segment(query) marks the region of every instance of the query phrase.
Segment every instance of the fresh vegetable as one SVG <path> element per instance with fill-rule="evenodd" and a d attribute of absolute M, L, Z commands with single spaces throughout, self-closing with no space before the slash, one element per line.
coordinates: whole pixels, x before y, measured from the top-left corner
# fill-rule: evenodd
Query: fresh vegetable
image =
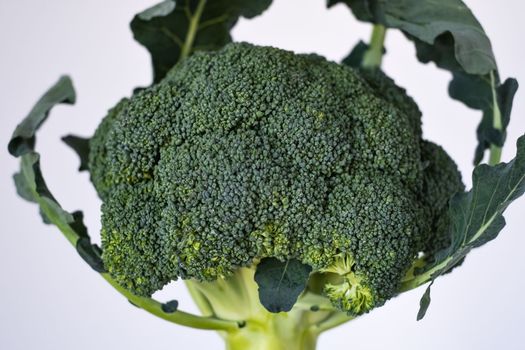
<path fill-rule="evenodd" d="M 56 103 L 74 103 L 76 95 L 70 78 L 63 76 L 39 101 L 14 132 L 7 148 L 12 155 L 21 158 L 21 170 L 13 177 L 20 197 L 38 204 L 44 221 L 56 225 L 87 263 L 135 306 L 169 321 L 190 327 L 220 331 L 229 349 L 314 349 L 319 334 L 382 306 L 388 299 L 429 282 L 459 266 L 471 250 L 495 238 L 504 227 L 503 211 L 525 191 L 525 135 L 518 140 L 516 157 L 508 163 L 499 162 L 518 82 L 511 78 L 501 83 L 490 42 L 476 19 L 461 1 L 328 1 L 328 6 L 345 2 L 359 20 L 374 23 L 371 42 L 358 44 L 342 63 L 333 63 L 315 54 L 299 54 L 275 48 L 232 42 L 229 31 L 240 16 L 253 17 L 266 9 L 271 1 L 166 1 L 135 16 L 131 25 L 135 38 L 151 52 L 154 71 L 153 85 L 138 89 L 111 109 L 90 139 L 70 135 L 63 139 L 80 155 L 80 170 L 87 170 L 101 200 L 102 246 L 93 245 L 80 212 L 67 213 L 50 192 L 43 178 L 35 145 L 36 133 Z M 484 112 L 479 128 L 471 190 L 466 191 L 455 161 L 439 146 L 422 138 L 421 113 L 413 99 L 380 69 L 387 30 L 399 29 L 415 44 L 419 60 L 433 62 L 454 74 L 449 91 L 451 97 Z M 159 303 L 151 295 L 178 278 L 184 280 L 203 317 L 181 311 L 177 300 Z M 418 319 L 423 318 L 430 304 L 430 285 L 422 297 Z M 489 150 L 489 164 L 479 164 Z"/>

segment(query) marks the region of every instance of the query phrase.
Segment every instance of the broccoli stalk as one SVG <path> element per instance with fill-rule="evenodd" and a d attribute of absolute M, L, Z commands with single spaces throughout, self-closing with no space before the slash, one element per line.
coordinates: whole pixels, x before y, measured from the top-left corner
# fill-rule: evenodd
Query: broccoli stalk
<path fill-rule="evenodd" d="M 258 287 L 254 280 L 255 268 L 240 268 L 227 277 L 217 279 L 211 282 L 200 282 L 193 279 L 184 281 L 192 297 L 204 316 L 222 319 L 229 319 L 244 320 L 237 329 L 219 332 L 227 344 L 227 349 L 238 350 L 242 349 L 271 350 L 303 350 L 315 349 L 317 338 L 322 332 L 355 318 L 333 306 L 327 298 L 314 292 L 316 278 L 311 278 L 309 286 L 300 296 L 292 309 L 288 312 L 273 313 L 266 310 L 259 300 Z"/>
<path fill-rule="evenodd" d="M 255 267 L 236 269 L 231 275 L 208 282 L 203 282 L 192 279 L 186 280 L 185 283 L 192 297 L 204 316 L 229 320 L 243 320 L 239 328 L 220 332 L 227 345 L 226 349 L 314 349 L 318 336 L 325 331 L 350 321 L 371 308 L 374 303 L 372 293 L 361 277 L 354 272 L 354 262 L 351 256 L 341 254 L 334 258 L 333 264 L 312 274 L 305 290 L 299 297 L 290 312 L 270 313 L 261 303 L 254 277 Z"/>
<path fill-rule="evenodd" d="M 231 275 L 225 278 L 219 278 L 212 282 L 200 282 L 193 280 L 185 280 L 186 284 L 194 300 L 204 315 L 224 319 L 232 319 L 245 320 L 238 329 L 220 333 L 227 345 L 227 349 L 237 350 L 244 349 L 276 350 L 295 349 L 315 349 L 316 341 L 318 334 L 315 330 L 315 326 L 318 322 L 327 317 L 328 312 L 324 311 L 315 312 L 306 307 L 298 306 L 287 313 L 270 313 L 260 303 L 256 285 L 254 278 L 255 268 L 240 268 Z"/>
<path fill-rule="evenodd" d="M 258 324 L 253 327 L 247 327 L 235 333 L 228 334 L 226 338 L 226 350 L 243 350 L 247 349 L 254 350 L 315 350 L 318 335 L 303 325 L 299 320 L 291 319 L 296 315 L 282 314 L 272 315 L 272 316 L 264 321 L 264 323 Z"/>

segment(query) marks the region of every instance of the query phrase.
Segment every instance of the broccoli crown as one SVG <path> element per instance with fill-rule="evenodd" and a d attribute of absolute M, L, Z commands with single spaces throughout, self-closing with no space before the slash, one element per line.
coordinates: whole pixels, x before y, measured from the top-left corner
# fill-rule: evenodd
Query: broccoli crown
<path fill-rule="evenodd" d="M 170 281 L 179 278 L 212 281 L 261 258 L 298 259 L 319 271 L 331 274 L 339 270 L 340 279 L 330 277 L 323 292 L 341 309 L 358 314 L 381 304 L 396 293 L 399 282 L 410 264 L 421 251 L 434 251 L 432 242 L 442 242 L 444 238 L 432 239 L 439 224 L 437 219 L 451 194 L 463 187 L 455 165 L 441 149 L 421 140 L 420 113 L 414 102 L 384 74 L 366 74 L 315 55 L 300 55 L 274 48 L 233 42 L 217 52 L 199 52 L 175 66 L 163 81 L 124 100 L 111 110 L 91 140 L 90 166 L 92 180 L 102 199 L 102 230 L 103 260 L 110 274 L 122 285 L 140 295 L 150 295 Z"/>

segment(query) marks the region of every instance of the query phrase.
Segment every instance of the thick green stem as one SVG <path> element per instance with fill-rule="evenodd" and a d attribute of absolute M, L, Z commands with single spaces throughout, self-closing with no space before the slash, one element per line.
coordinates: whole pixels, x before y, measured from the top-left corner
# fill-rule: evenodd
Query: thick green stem
<path fill-rule="evenodd" d="M 380 67 L 382 62 L 383 55 L 384 49 L 384 43 L 386 35 L 386 30 L 385 26 L 379 24 L 375 24 L 373 30 L 371 40 L 368 50 L 365 52 L 361 66 L 366 69 L 376 69 Z"/>
<path fill-rule="evenodd" d="M 272 318 L 265 325 L 253 324 L 249 324 L 238 331 L 229 333 L 225 339 L 227 350 L 315 350 L 318 336 L 314 333 L 300 328 L 294 327 L 294 323 L 289 321 L 286 314 L 281 314 Z"/>
<path fill-rule="evenodd" d="M 324 330 L 334 327 L 351 319 L 343 313 L 336 310 L 325 297 L 308 291 L 302 294 L 292 310 L 286 313 L 270 313 L 261 305 L 257 291 L 258 287 L 254 280 L 254 268 L 238 268 L 232 275 L 210 282 L 186 281 L 191 294 L 197 296 L 196 303 L 210 314 L 220 319 L 243 320 L 239 328 L 219 333 L 225 340 L 227 350 L 314 350 L 318 335 Z"/>
<path fill-rule="evenodd" d="M 498 101 L 497 97 L 496 84 L 496 80 L 495 75 L 493 70 L 490 74 L 491 83 L 492 87 L 493 107 L 493 128 L 501 132 L 503 128 L 501 112 Z M 490 148 L 489 165 L 494 165 L 498 164 L 501 160 L 502 151 L 502 147 L 494 144 L 491 144 Z"/>

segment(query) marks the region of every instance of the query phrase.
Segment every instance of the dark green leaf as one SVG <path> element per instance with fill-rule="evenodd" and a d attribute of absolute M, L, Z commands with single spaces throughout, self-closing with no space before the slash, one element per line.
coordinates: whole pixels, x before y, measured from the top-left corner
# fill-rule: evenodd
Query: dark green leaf
<path fill-rule="evenodd" d="M 53 224 L 51 221 L 47 216 L 44 211 L 43 212 L 41 208 L 39 208 L 39 213 L 43 222 L 46 224 L 50 225 Z"/>
<path fill-rule="evenodd" d="M 173 313 L 177 311 L 178 307 L 178 301 L 176 300 L 172 300 L 170 301 L 162 304 L 161 307 L 162 311 L 166 313 Z"/>
<path fill-rule="evenodd" d="M 83 213 L 80 211 L 76 211 L 72 213 L 71 214 L 73 218 L 73 222 L 70 225 L 78 235 L 81 238 L 89 238 L 88 230 L 83 221 Z"/>
<path fill-rule="evenodd" d="M 80 211 L 76 211 L 72 213 L 73 218 L 73 222 L 70 223 L 70 227 L 76 232 L 79 238 L 76 243 L 75 247 L 77 251 L 82 258 L 91 268 L 97 272 L 102 273 L 106 272 L 101 256 L 102 251 L 96 244 L 92 244 L 86 227 L 83 222 L 83 213 Z"/>
<path fill-rule="evenodd" d="M 90 139 L 86 138 L 78 137 L 73 135 L 69 135 L 61 139 L 76 152 L 80 159 L 79 171 L 88 170 L 88 160 L 90 148 L 89 147 L 89 143 Z"/>
<path fill-rule="evenodd" d="M 357 45 L 353 48 L 349 55 L 342 60 L 342 63 L 346 65 L 350 66 L 354 68 L 359 68 L 361 65 L 364 55 L 368 49 L 369 45 L 362 41 L 359 41 Z"/>
<path fill-rule="evenodd" d="M 431 301 L 430 293 L 433 282 L 431 282 L 429 286 L 427 288 L 424 294 L 420 300 L 420 307 L 417 316 L 417 321 L 419 321 L 424 318 Z"/>
<path fill-rule="evenodd" d="M 232 40 L 230 34 L 230 30 L 235 24 L 240 16 L 251 18 L 260 14 L 271 4 L 271 0 L 182 0 L 178 1 L 166 0 L 136 15 L 132 21 L 131 26 L 135 39 L 144 46 L 151 53 L 154 75 L 154 82 L 158 82 L 166 75 L 167 71 L 181 59 L 196 51 L 203 50 L 217 50 Z"/>
<path fill-rule="evenodd" d="M 525 135 L 518 139 L 516 156 L 510 163 L 501 163 L 495 166 L 483 164 L 476 167 L 473 172 L 472 183 L 472 189 L 468 192 L 458 194 L 450 201 L 448 214 L 451 224 L 449 232 L 451 239 L 450 246 L 437 254 L 434 263 L 427 267 L 423 273 L 433 280 L 450 270 L 473 249 L 482 245 L 496 238 L 505 225 L 503 213 L 510 203 L 522 195 L 525 191 Z"/>
<path fill-rule="evenodd" d="M 500 84 L 499 77 L 497 71 L 493 71 L 488 74 L 480 75 L 467 74 L 456 61 L 450 46 L 454 44 L 453 38 L 448 34 L 444 34 L 437 39 L 434 45 L 429 45 L 415 40 L 419 60 L 425 62 L 434 61 L 438 67 L 449 70 L 454 74 L 449 86 L 449 94 L 452 98 L 462 102 L 469 107 L 482 111 L 482 119 L 477 128 L 478 144 L 475 151 L 474 164 L 477 165 L 482 161 L 485 151 L 490 148 L 491 144 L 502 147 L 506 137 L 506 128 L 509 123 L 513 99 L 518 87 L 517 81 L 512 78 L 507 79 L 504 84 Z M 494 128 L 494 114 L 495 102 L 501 112 L 502 124 L 500 129 Z M 496 93 L 497 99 L 493 100 Z"/>
<path fill-rule="evenodd" d="M 450 97 L 459 101 L 471 108 L 482 111 L 482 118 L 477 128 L 477 134 L 478 144 L 476 147 L 474 158 L 474 164 L 477 165 L 482 161 L 485 152 L 490 146 L 491 142 L 502 138 L 498 135 L 502 133 L 493 127 L 494 105 L 494 98 L 496 79 L 491 79 L 490 74 L 484 75 L 473 75 L 467 74 L 461 71 L 453 71 L 453 78 L 449 85 L 449 93 Z"/>
<path fill-rule="evenodd" d="M 340 2 L 345 3 L 350 7 L 357 18 L 364 21 L 382 24 L 389 28 L 398 28 L 410 37 L 427 44 L 438 50 L 434 45 L 437 38 L 444 34 L 450 34 L 454 40 L 440 44 L 446 44 L 446 50 L 439 49 L 440 55 L 453 54 L 453 58 L 443 56 L 443 60 L 456 60 L 466 73 L 478 75 L 483 75 L 497 69 L 496 63 L 490 41 L 475 17 L 465 4 L 460 0 L 387 0 L 333 0 L 329 2 L 329 6 Z"/>
<path fill-rule="evenodd" d="M 24 199 L 31 202 L 36 202 L 36 199 L 34 195 L 34 191 L 32 190 L 31 186 L 27 181 L 25 177 L 20 173 L 13 174 L 13 178 L 17 192 L 18 195 Z"/>
<path fill-rule="evenodd" d="M 349 55 L 342 60 L 342 63 L 346 65 L 350 66 L 354 68 L 360 68 L 365 54 L 369 48 L 369 45 L 362 41 L 359 41 L 356 45 L 352 50 Z M 387 53 L 385 48 L 383 48 L 383 49 L 383 54 Z"/>
<path fill-rule="evenodd" d="M 449 86 L 449 93 L 451 97 L 462 102 L 471 108 L 481 110 L 482 112 L 482 119 L 477 129 L 478 144 L 476 150 L 474 160 L 475 165 L 479 164 L 483 158 L 485 150 L 489 149 L 491 144 L 502 147 L 506 137 L 506 129 L 510 121 L 510 116 L 513 103 L 513 99 L 518 88 L 518 84 L 516 80 L 512 78 L 507 79 L 503 84 L 499 84 L 498 78 L 490 75 L 480 76 L 471 75 L 460 72 L 454 72 L 452 81 Z M 501 116 L 501 129 L 494 128 L 494 109 L 495 105 L 499 108 L 499 112 Z"/>
<path fill-rule="evenodd" d="M 63 210 L 59 204 L 51 194 L 42 176 L 39 161 L 40 158 L 37 152 L 30 152 L 23 155 L 21 159 L 21 171 L 14 176 L 16 185 L 19 193 L 24 191 L 24 198 L 34 202 L 38 203 L 47 220 L 58 226 L 65 226 L 70 227 L 73 232 L 75 232 L 75 236 L 79 236 L 83 235 L 83 231 L 76 232 L 71 226 L 76 221 L 73 215 Z M 74 227 L 78 230 L 78 225 Z"/>
<path fill-rule="evenodd" d="M 38 203 L 37 201 L 38 197 L 36 197 L 35 193 L 31 186 L 33 185 L 24 177 L 21 172 L 13 175 L 13 178 L 18 195 L 24 199 L 30 202 Z M 45 224 L 52 224 L 51 222 L 44 212 L 39 207 L 39 213 L 42 219 Z"/>
<path fill-rule="evenodd" d="M 67 77 L 62 77 L 37 103 L 28 115 L 16 129 L 8 147 L 12 155 L 21 158 L 21 164 L 20 171 L 13 176 L 17 192 L 22 198 L 38 204 L 41 215 L 45 223 L 57 226 L 71 243 L 76 247 L 79 254 L 92 268 L 99 272 L 105 272 L 100 255 L 100 249 L 95 245 L 91 244 L 87 229 L 83 222 L 83 214 L 79 211 L 71 213 L 64 210 L 51 193 L 43 177 L 40 166 L 40 155 L 34 151 L 34 142 L 36 133 L 38 129 L 46 119 L 51 108 L 57 103 L 75 103 L 75 94 L 71 80 Z"/>
<path fill-rule="evenodd" d="M 364 21 L 375 23 L 380 23 L 384 22 L 383 4 L 379 1 L 371 0 L 328 0 L 327 5 L 329 8 L 339 3 L 346 3 L 352 10 L 357 19 Z"/>
<path fill-rule="evenodd" d="M 97 272 L 102 273 L 106 272 L 103 262 L 101 258 L 101 252 L 100 248 L 96 245 L 92 244 L 89 237 L 83 237 L 77 240 L 76 247 L 77 251 L 81 257 L 91 268 Z"/>
<path fill-rule="evenodd" d="M 481 163 L 485 154 L 485 151 L 490 148 L 490 140 L 501 140 L 501 133 L 493 127 L 493 109 L 491 108 L 482 112 L 482 119 L 476 130 L 477 137 L 478 141 L 475 151 L 473 163 L 477 165 Z"/>
<path fill-rule="evenodd" d="M 454 37 L 448 32 L 438 36 L 432 44 L 426 43 L 406 33 L 404 33 L 407 38 L 414 42 L 417 57 L 420 62 L 425 63 L 433 62 L 440 68 L 451 71 L 464 72 L 464 70 L 455 58 Z"/>
<path fill-rule="evenodd" d="M 255 280 L 259 288 L 259 296 L 261 304 L 269 311 L 274 313 L 290 311 L 295 303 L 298 297 L 304 289 L 308 280 L 309 275 L 312 269 L 310 266 L 302 264 L 299 260 L 293 259 L 283 262 L 273 258 L 264 258 L 257 266 L 255 276 Z"/>
<path fill-rule="evenodd" d="M 497 94 L 499 106 L 502 118 L 503 129 L 504 133 L 509 124 L 513 103 L 514 98 L 519 86 L 517 80 L 513 78 L 509 78 L 497 88 Z M 503 144 L 503 140 L 500 145 L 501 147 Z"/>
<path fill-rule="evenodd" d="M 35 140 L 35 133 L 48 116 L 50 110 L 57 104 L 61 103 L 74 104 L 76 97 L 71 79 L 67 76 L 62 76 L 55 85 L 50 88 L 38 101 L 26 117 L 17 127 L 13 133 L 8 145 L 8 150 L 12 155 L 17 157 L 34 150 Z"/>
<path fill-rule="evenodd" d="M 462 102 L 470 108 L 482 110 L 492 109 L 493 101 L 493 88 L 490 76 L 486 75 L 479 76 L 466 74 L 461 72 L 455 72 L 453 75 L 453 79 L 449 85 L 449 94 L 452 98 Z"/>

